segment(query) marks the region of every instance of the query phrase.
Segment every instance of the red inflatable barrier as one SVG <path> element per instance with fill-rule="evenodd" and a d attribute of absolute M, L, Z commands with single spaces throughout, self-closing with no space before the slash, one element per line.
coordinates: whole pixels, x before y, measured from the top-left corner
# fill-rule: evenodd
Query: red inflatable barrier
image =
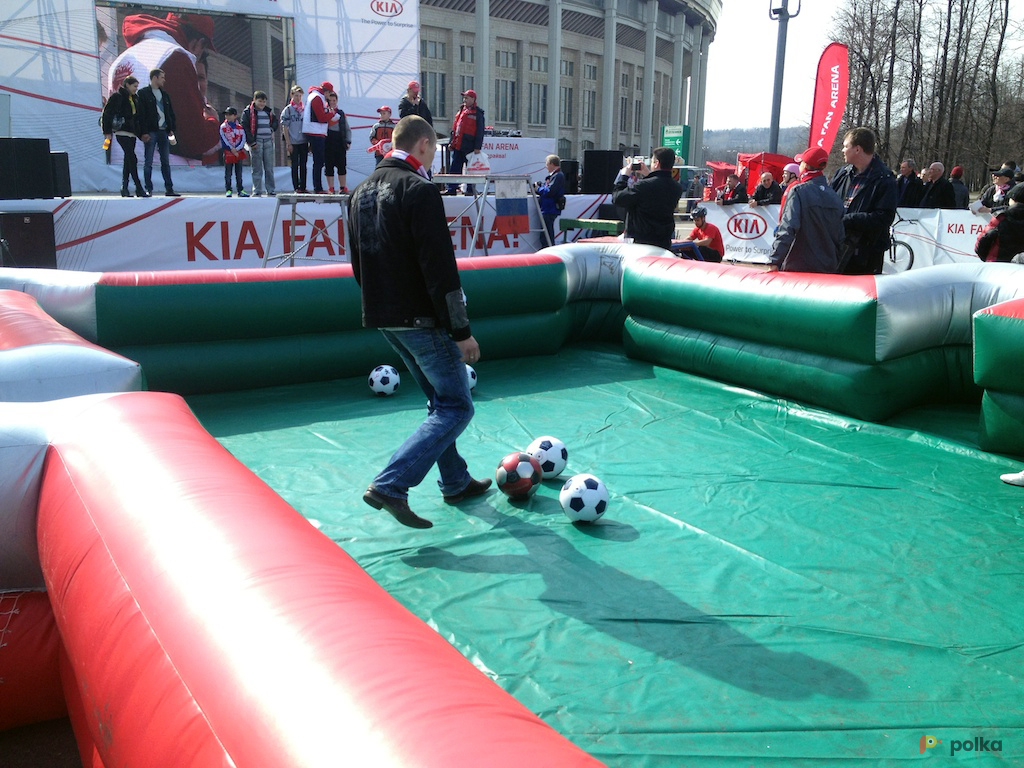
<path fill-rule="evenodd" d="M 598 765 L 479 672 L 451 646 L 395 601 L 334 543 L 322 535 L 205 432 L 178 396 L 131 392 L 95 401 L 50 442 L 39 502 L 40 560 L 74 679 L 70 709 L 96 751 L 82 744 L 83 758 L 109 766 L 311 766 L 316 765 L 537 767 Z"/>
<path fill-rule="evenodd" d="M 0 597 L 0 731 L 62 717 L 67 713 L 58 672 L 59 637 L 47 594 L 40 592 L 1 592 Z"/>

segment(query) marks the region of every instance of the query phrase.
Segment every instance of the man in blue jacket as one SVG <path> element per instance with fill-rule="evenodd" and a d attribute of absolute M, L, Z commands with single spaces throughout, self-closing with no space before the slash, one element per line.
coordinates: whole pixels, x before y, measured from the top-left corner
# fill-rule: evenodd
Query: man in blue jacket
<path fill-rule="evenodd" d="M 833 177 L 831 186 L 843 202 L 846 213 L 843 220 L 845 234 L 840 257 L 840 271 L 845 274 L 881 274 L 883 256 L 890 244 L 890 228 L 895 217 L 897 204 L 897 186 L 893 174 L 875 154 L 876 137 L 872 128 L 858 127 L 849 131 L 844 138 L 843 155 L 847 165 L 839 169 Z"/>
<path fill-rule="evenodd" d="M 455 442 L 475 415 L 465 365 L 478 362 L 481 349 L 472 334 L 441 194 L 426 176 L 436 152 L 436 134 L 428 122 L 415 115 L 399 121 L 392 138 L 394 148 L 353 192 L 349 202 L 349 245 L 354 276 L 362 291 L 362 326 L 379 329 L 427 396 L 427 418 L 394 454 L 385 469 L 374 478 L 362 499 L 373 508 L 385 510 L 401 523 L 414 528 L 431 528 L 433 523 L 415 514 L 408 505 L 408 490 L 420 483 L 435 462 L 440 472 L 439 487 L 446 503 L 454 504 L 485 493 L 492 480 L 473 480 Z"/>

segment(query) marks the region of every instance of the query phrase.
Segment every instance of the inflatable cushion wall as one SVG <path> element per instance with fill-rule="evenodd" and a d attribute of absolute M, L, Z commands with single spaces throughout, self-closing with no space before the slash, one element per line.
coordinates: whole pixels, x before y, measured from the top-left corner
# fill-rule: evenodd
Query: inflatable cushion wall
<path fill-rule="evenodd" d="M 971 371 L 970 318 L 975 310 L 1024 292 L 1024 274 L 993 268 L 1013 265 L 957 264 L 884 277 L 862 277 L 754 272 L 748 269 L 665 258 L 642 258 L 624 263 L 623 304 L 628 314 L 623 341 L 629 355 L 825 407 L 863 419 L 882 420 L 915 404 L 978 398 Z"/>
<path fill-rule="evenodd" d="M 102 275 L 96 288 L 97 342 L 143 364 L 150 388 L 187 394 L 340 378 L 362 374 L 381 362 L 400 365 L 400 361 L 376 330 L 362 329 L 360 292 L 348 265 L 274 270 L 138 273 L 111 273 Z M 553 255 L 470 258 L 459 262 L 474 334 L 488 358 L 554 353 L 565 342 L 571 317 L 565 312 L 566 282 L 564 263 Z"/>
<path fill-rule="evenodd" d="M 58 323 L 40 308 L 35 299 L 26 293 L 10 290 L 0 290 L 0 401 L 41 401 L 97 392 L 140 390 L 143 386 L 142 372 L 138 364 L 91 343 Z"/>
<path fill-rule="evenodd" d="M 352 559 L 313 527 L 204 431 L 178 396 L 143 391 L 94 399 L 52 434 L 40 487 L 38 528 L 41 566 L 67 654 L 69 706 L 87 765 L 163 767 L 248 766 L 490 766 L 590 766 L 599 764 L 530 713 L 379 587 Z"/>
<path fill-rule="evenodd" d="M 1024 455 L 1024 298 L 992 306 L 979 312 L 974 316 L 974 373 L 976 383 L 985 390 L 982 401 L 979 443 L 985 450 Z"/>

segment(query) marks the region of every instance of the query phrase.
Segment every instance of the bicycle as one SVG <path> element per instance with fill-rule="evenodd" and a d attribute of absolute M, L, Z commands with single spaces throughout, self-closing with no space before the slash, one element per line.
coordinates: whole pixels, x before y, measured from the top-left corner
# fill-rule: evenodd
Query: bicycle
<path fill-rule="evenodd" d="M 905 220 L 897 212 L 896 219 L 890 227 L 890 243 L 887 253 L 883 259 L 882 274 L 894 274 L 911 269 L 914 262 L 914 253 L 910 243 L 897 239 L 895 228 L 898 223 L 916 223 L 917 220 Z"/>

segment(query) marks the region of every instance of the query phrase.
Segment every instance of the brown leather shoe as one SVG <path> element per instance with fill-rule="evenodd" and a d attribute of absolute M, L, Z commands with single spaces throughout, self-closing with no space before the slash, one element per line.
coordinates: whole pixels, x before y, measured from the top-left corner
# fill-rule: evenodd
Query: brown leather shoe
<path fill-rule="evenodd" d="M 385 496 L 379 493 L 371 487 L 364 494 L 363 501 L 375 509 L 383 509 L 393 516 L 400 523 L 411 528 L 426 529 L 432 527 L 432 522 L 420 517 L 413 512 L 406 501 Z"/>
<path fill-rule="evenodd" d="M 489 478 L 482 480 L 478 480 L 472 479 L 465 489 L 459 493 L 443 497 L 445 502 L 449 504 L 456 504 L 468 499 L 479 496 L 484 494 L 490 486 L 493 481 Z"/>

